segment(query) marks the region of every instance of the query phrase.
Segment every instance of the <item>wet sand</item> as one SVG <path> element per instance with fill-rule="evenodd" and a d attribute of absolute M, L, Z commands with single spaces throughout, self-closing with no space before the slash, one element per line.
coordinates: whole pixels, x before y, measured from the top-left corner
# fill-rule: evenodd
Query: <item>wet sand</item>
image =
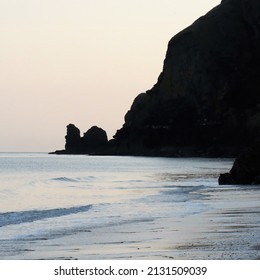
<path fill-rule="evenodd" d="M 185 207 L 190 208 L 189 201 L 180 205 L 183 209 L 183 216 L 181 209 L 176 216 L 173 212 L 165 216 L 151 217 L 150 219 L 121 224 L 97 228 L 83 232 L 47 240 L 17 241 L 16 247 L 20 248 L 19 254 L 12 255 L 12 252 L 8 252 L 1 259 L 78 259 L 82 260 L 93 259 L 130 259 L 166 259 L 189 260 L 237 260 L 241 259 L 245 260 L 260 259 L 260 186 L 218 186 L 206 189 L 201 189 L 197 200 L 193 201 L 193 207 L 201 209 L 196 213 L 188 214 Z"/>

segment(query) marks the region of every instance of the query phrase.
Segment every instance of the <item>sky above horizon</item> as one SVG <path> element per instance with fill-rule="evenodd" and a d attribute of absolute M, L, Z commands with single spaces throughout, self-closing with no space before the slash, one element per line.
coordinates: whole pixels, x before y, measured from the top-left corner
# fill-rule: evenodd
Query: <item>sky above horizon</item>
<path fill-rule="evenodd" d="M 115 134 L 116 130 L 121 128 L 124 122 L 124 116 L 137 95 L 148 90 L 155 84 L 162 69 L 168 42 L 173 36 L 219 4 L 221 0 L 120 0 L 24 0 L 0 0 L 0 32 L 1 36 L 0 53 L 0 93 L 1 97 L 0 124 L 0 152 L 31 151 L 40 151 L 47 152 L 64 148 L 66 127 L 70 123 L 74 123 L 81 131 L 81 135 L 95 124 L 106 130 L 109 138 Z"/>

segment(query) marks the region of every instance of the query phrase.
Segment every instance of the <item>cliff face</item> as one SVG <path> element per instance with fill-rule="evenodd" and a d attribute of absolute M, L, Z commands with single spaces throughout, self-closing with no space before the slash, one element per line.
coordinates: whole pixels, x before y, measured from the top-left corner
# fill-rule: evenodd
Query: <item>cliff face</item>
<path fill-rule="evenodd" d="M 119 154 L 180 155 L 204 155 L 221 156 L 234 155 L 242 147 L 247 145 L 259 136 L 260 126 L 260 0 L 225 0 L 218 6 L 202 17 L 170 40 L 162 72 L 153 88 L 137 96 L 130 109 L 125 116 L 125 122 L 123 126 L 114 137 L 114 151 Z"/>

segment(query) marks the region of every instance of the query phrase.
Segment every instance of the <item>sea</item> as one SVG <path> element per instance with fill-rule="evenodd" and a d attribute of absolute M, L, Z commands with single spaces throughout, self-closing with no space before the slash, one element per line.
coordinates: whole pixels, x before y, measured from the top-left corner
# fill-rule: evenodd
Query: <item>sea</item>
<path fill-rule="evenodd" d="M 152 259 L 156 258 L 205 259 L 209 258 L 216 259 L 253 259 L 258 258 L 259 245 L 260 205 L 260 192 L 258 186 L 218 186 L 218 174 L 229 171 L 234 159 L 212 158 L 175 158 L 112 156 L 64 155 L 52 155 L 45 153 L 0 153 L 0 259 L 126 259 L 131 258 Z"/>

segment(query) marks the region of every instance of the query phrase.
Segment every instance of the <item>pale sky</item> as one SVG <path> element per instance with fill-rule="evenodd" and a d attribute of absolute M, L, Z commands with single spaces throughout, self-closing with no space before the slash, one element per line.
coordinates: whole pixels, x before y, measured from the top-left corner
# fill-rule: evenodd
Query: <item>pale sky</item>
<path fill-rule="evenodd" d="M 73 123 L 80 129 L 82 134 L 94 124 L 106 130 L 110 139 L 123 124 L 125 114 L 138 94 L 147 91 L 155 84 L 162 69 L 168 42 L 173 36 L 220 3 L 220 0 L 80 0 L 0 0 L 0 95 L 1 99 L 0 122 L 0 151 L 51 151 L 64 148 L 67 123 Z"/>

